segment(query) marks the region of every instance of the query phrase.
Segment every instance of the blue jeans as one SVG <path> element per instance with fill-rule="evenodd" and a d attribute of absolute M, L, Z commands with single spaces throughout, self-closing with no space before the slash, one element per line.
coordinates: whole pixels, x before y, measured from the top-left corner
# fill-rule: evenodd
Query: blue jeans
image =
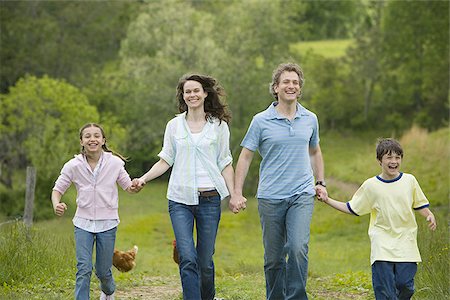
<path fill-rule="evenodd" d="M 213 256 L 215 249 L 215 242 L 221 214 L 221 205 L 220 196 L 215 196 L 211 197 L 199 197 L 199 204 L 191 206 L 169 200 L 169 211 L 174 232 L 180 261 L 179 268 L 183 292 L 183 300 L 209 300 L 214 298 L 215 294 L 215 274 Z M 196 226 L 197 236 L 196 247 L 194 244 L 193 233 L 194 219 Z"/>
<path fill-rule="evenodd" d="M 417 271 L 417 263 L 413 262 L 399 262 L 375 261 L 372 265 L 372 283 L 376 300 L 410 300 L 414 292 L 414 277 Z"/>
<path fill-rule="evenodd" d="M 314 200 L 313 195 L 305 194 L 301 194 L 284 199 L 258 199 L 258 207 L 262 229 L 264 250 L 264 267 L 266 282 L 266 297 L 271 300 L 294 299 L 308 299 L 306 291 L 306 286 L 308 270 L 308 246 L 310 234 L 310 225 L 314 204 Z"/>
<path fill-rule="evenodd" d="M 90 299 L 90 282 L 93 266 L 92 262 L 94 241 L 96 245 L 96 259 L 95 266 L 96 274 L 100 281 L 100 285 L 103 292 L 107 295 L 114 293 L 115 289 L 115 284 L 111 270 L 117 227 L 106 231 L 105 232 L 95 233 L 88 232 L 77 227 L 74 230 L 75 235 L 76 251 L 77 267 L 75 291 L 75 298 L 78 300 L 85 300 Z"/>

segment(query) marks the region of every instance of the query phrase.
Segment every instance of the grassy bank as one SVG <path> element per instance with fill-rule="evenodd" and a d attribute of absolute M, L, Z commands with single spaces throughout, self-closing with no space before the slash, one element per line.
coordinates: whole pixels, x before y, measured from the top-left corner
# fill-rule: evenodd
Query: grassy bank
<path fill-rule="evenodd" d="M 74 193 L 73 188 L 64 198 L 70 207 L 64 217 L 38 223 L 29 231 L 18 222 L 0 226 L 0 299 L 72 299 L 75 273 L 75 262 L 72 219 L 74 211 Z M 137 268 L 128 273 L 121 273 L 113 269 L 120 299 L 181 299 L 177 265 L 172 260 L 171 244 L 173 236 L 165 198 L 166 182 L 150 183 L 141 193 L 134 195 L 120 193 L 120 210 L 121 222 L 117 235 L 116 247 L 124 250 L 138 244 Z M 373 299 L 369 261 L 370 246 L 367 234 L 368 216 L 358 218 L 336 212 L 322 203 L 316 202 L 311 229 L 310 260 L 308 290 L 312 299 L 324 300 L 333 299 Z M 420 131 L 409 131 L 401 140 L 405 148 L 405 171 L 415 174 L 429 198 L 438 220 L 438 230 L 433 233 L 429 232 L 422 217 L 417 215 L 419 227 L 419 245 L 423 259 L 416 277 L 416 294 L 414 299 L 444 299 L 449 297 L 447 205 L 443 205 L 448 201 L 448 185 L 425 179 L 437 173 L 448 183 L 448 129 L 430 134 Z M 249 197 L 248 210 L 236 215 L 224 210 L 221 220 L 215 256 L 216 270 L 217 296 L 229 299 L 264 300 L 263 252 L 260 227 L 256 200 Z M 331 134 L 322 137 L 322 148 L 325 155 L 327 174 L 339 181 L 358 185 L 366 178 L 379 172 L 374 156 L 374 138 Z M 342 189 L 337 185 L 331 185 L 328 192 L 342 200 L 347 200 L 353 192 L 348 189 Z M 91 297 L 95 299 L 99 296 L 97 279 L 93 276 Z"/>

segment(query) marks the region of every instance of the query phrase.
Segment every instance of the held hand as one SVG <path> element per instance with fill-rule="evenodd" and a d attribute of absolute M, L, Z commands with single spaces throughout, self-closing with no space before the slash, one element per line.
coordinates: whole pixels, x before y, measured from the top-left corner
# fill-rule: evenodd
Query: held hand
<path fill-rule="evenodd" d="M 437 225 L 435 218 L 433 214 L 429 214 L 426 219 L 429 224 L 428 223 L 429 228 L 433 231 L 436 229 Z"/>
<path fill-rule="evenodd" d="M 57 216 L 62 216 L 65 212 L 66 209 L 67 211 L 67 205 L 63 202 L 58 203 L 54 208 L 54 211 Z"/>
<path fill-rule="evenodd" d="M 140 191 L 144 186 L 146 182 L 139 178 L 136 178 L 132 180 L 132 184 L 130 188 L 130 191 L 136 193 Z"/>
<path fill-rule="evenodd" d="M 326 188 L 320 185 L 317 185 L 315 188 L 317 199 L 322 202 L 326 203 L 328 200 L 328 196 Z"/>
<path fill-rule="evenodd" d="M 231 196 L 229 203 L 229 208 L 232 212 L 236 214 L 240 212 L 241 209 L 244 210 L 246 209 L 246 203 L 247 199 L 241 195 L 242 196 Z"/>

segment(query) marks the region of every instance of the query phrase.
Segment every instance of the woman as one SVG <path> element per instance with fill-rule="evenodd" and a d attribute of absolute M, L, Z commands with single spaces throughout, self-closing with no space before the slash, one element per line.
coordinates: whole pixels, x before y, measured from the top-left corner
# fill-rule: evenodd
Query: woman
<path fill-rule="evenodd" d="M 229 129 L 227 123 L 230 119 L 230 115 L 220 98 L 224 96 L 224 92 L 215 79 L 209 76 L 193 74 L 181 77 L 178 84 L 176 96 L 180 113 L 167 123 L 162 150 L 159 154 L 160 160 L 145 174 L 136 180 L 139 187 L 160 176 L 172 166 L 172 171 L 169 181 L 167 194 L 169 211 L 179 254 L 179 267 L 184 299 L 200 299 L 205 300 L 214 299 L 215 293 L 213 257 L 217 232 L 221 214 L 221 201 L 230 195 L 234 188 L 232 158 L 229 148 Z M 197 240 L 194 244 L 193 234 L 194 220 L 196 225 L 197 235 Z M 243 208 L 246 204 L 242 202 L 236 206 Z"/>

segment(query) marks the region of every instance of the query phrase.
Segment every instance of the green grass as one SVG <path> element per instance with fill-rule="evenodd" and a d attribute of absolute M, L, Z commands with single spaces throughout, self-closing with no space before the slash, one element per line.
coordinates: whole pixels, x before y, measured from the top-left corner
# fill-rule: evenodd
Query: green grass
<path fill-rule="evenodd" d="M 75 276 L 75 261 L 72 218 L 75 210 L 73 188 L 63 198 L 69 206 L 65 216 L 37 223 L 29 231 L 19 222 L 0 226 L 0 299 L 72 299 Z M 374 299 L 371 287 L 371 274 L 369 262 L 370 245 L 367 233 L 369 216 L 355 217 L 340 213 L 320 202 L 316 202 L 311 227 L 311 233 L 308 290 L 313 300 L 344 299 Z M 170 288 L 175 292 L 169 297 L 156 297 L 151 299 L 182 299 L 177 266 L 172 260 L 172 246 L 173 234 L 167 209 L 167 201 L 165 197 L 167 183 L 162 181 L 149 184 L 141 193 L 133 196 L 120 191 L 120 212 L 121 222 L 117 234 L 116 248 L 126 250 L 137 244 L 139 248 L 136 268 L 128 273 L 120 273 L 113 268 L 118 290 L 128 293 L 141 288 L 163 289 Z M 263 250 L 256 199 L 248 198 L 248 209 L 237 215 L 224 210 L 221 220 L 215 253 L 217 296 L 229 299 L 265 299 L 265 282 L 263 272 Z M 423 261 L 419 266 L 416 278 L 416 294 L 414 299 L 441 299 L 450 297 L 448 289 L 448 206 L 433 208 L 438 221 L 438 230 L 432 233 L 427 228 L 423 216 L 417 215 L 419 227 L 418 239 Z M 375 138 L 369 134 L 364 136 L 329 134 L 322 136 L 321 143 L 326 162 L 327 176 L 359 184 L 366 177 L 380 171 L 373 154 Z M 439 151 L 448 146 L 447 137 L 449 132 L 444 130 L 428 134 L 411 131 L 404 136 L 405 160 L 409 157 L 415 161 L 409 163 L 413 173 L 432 176 L 429 165 L 433 164 L 433 172 L 442 172 L 448 162 L 436 163 Z M 430 191 L 431 181 L 424 180 L 422 187 L 427 194 L 434 192 L 438 195 L 447 193 L 439 184 L 435 191 Z M 329 192 L 344 200 L 352 195 L 347 191 L 339 190 L 337 186 L 330 186 Z M 99 298 L 98 281 L 93 274 L 91 285 L 92 299 Z M 147 299 L 140 296 L 131 299 Z M 419 155 L 426 152 L 432 155 Z"/>
<path fill-rule="evenodd" d="M 326 40 L 322 41 L 316 41 L 300 42 L 293 44 L 291 44 L 290 49 L 291 52 L 300 54 L 301 56 L 306 55 L 311 52 L 318 55 L 328 58 L 336 58 L 344 56 L 347 49 L 352 43 L 352 40 Z"/>

